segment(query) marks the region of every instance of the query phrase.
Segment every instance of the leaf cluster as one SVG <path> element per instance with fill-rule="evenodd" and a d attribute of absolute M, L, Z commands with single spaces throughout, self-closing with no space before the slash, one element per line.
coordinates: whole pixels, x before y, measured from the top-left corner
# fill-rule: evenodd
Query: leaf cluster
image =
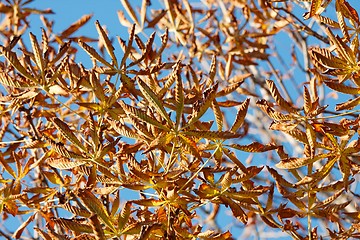
<path fill-rule="evenodd" d="M 98 38 L 75 35 L 93 16 L 85 15 L 60 33 L 53 32 L 53 22 L 48 19 L 52 10 L 40 10 L 28 7 L 29 1 L 0 2 L 0 11 L 5 17 L 0 27 L 1 41 L 0 81 L 1 85 L 0 108 L 1 121 L 0 142 L 2 149 L 0 153 L 0 211 L 6 230 L 0 233 L 9 238 L 22 238 L 28 230 L 45 239 L 231 239 L 237 236 L 220 224 L 225 215 L 223 208 L 230 209 L 234 226 L 244 228 L 242 238 L 249 236 L 256 225 L 286 233 L 294 239 L 349 239 L 360 238 L 358 195 L 359 149 L 359 117 L 356 108 L 360 103 L 359 32 L 359 18 L 356 10 L 345 0 L 335 0 L 336 21 L 323 14 L 330 8 L 329 1 L 312 0 L 303 22 L 290 11 L 300 3 L 261 1 L 202 1 L 200 7 L 187 1 L 162 0 L 163 8 L 158 9 L 145 0 L 138 7 L 126 0 L 120 0 L 124 10 L 118 10 L 119 23 L 129 29 L 127 37 L 123 34 L 114 40 L 100 21 L 95 21 Z M 275 67 L 276 61 L 285 62 L 275 42 L 283 30 L 300 51 L 291 51 L 292 65 L 302 71 L 303 79 L 294 79 L 286 65 L 283 71 Z M 29 23 L 28 16 L 39 13 L 43 24 L 41 39 L 28 31 Z M 324 95 L 324 88 L 334 95 L 346 94 L 342 103 L 338 103 L 333 111 L 329 109 L 329 97 Z M 14 231 L 8 230 L 11 215 L 28 217 Z M 76 58 L 80 51 L 85 52 L 93 66 L 84 66 Z M 316 46 L 310 46 L 307 37 L 315 41 Z M 306 23 L 312 19 L 316 25 Z"/>

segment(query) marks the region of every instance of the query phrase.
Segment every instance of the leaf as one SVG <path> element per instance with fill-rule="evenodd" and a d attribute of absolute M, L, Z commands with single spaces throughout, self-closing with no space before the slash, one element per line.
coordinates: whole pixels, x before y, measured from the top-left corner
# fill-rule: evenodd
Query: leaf
<path fill-rule="evenodd" d="M 123 207 L 123 208 L 120 213 L 118 217 L 118 230 L 121 231 L 123 230 L 125 226 L 128 221 L 131 211 L 131 207 L 132 203 L 128 201 L 127 201 Z"/>
<path fill-rule="evenodd" d="M 192 139 L 187 137 L 182 134 L 180 136 L 180 141 L 184 144 L 182 144 L 187 151 L 194 156 L 199 159 L 201 159 L 201 154 L 200 156 L 199 150 L 197 146 L 195 141 Z"/>
<path fill-rule="evenodd" d="M 251 76 L 251 74 L 244 74 L 246 75 L 237 76 L 236 82 L 233 83 L 229 85 L 223 89 L 219 91 L 216 95 L 216 97 L 225 96 L 226 96 L 235 91 L 241 86 L 244 81 L 245 78 L 249 76 Z"/>
<path fill-rule="evenodd" d="M 325 85 L 334 90 L 340 92 L 347 94 L 356 95 L 356 94 L 360 94 L 360 88 L 358 88 L 347 86 L 343 84 L 338 83 L 334 81 L 324 81 Z"/>
<path fill-rule="evenodd" d="M 149 199 L 144 199 L 132 200 L 131 203 L 132 203 L 143 206 L 150 207 L 156 207 L 164 205 L 167 202 L 165 201 L 154 199 L 147 198 Z"/>
<path fill-rule="evenodd" d="M 337 51 L 341 57 L 343 59 L 348 62 L 348 64 L 354 65 L 355 63 L 356 65 L 356 58 L 354 54 L 348 46 L 340 39 L 337 36 L 335 37 L 331 30 L 328 28 L 326 28 L 326 33 L 329 37 L 333 45 L 334 44 L 335 46 Z"/>
<path fill-rule="evenodd" d="M 109 215 L 104 206 L 96 196 L 90 191 L 85 189 L 86 190 L 79 190 L 78 195 L 81 200 L 86 207 L 87 207 L 89 211 L 98 215 L 107 226 L 114 230 L 114 227 L 112 223 Z"/>
<path fill-rule="evenodd" d="M 176 111 L 176 125 L 175 129 L 178 129 L 183 111 L 184 107 L 184 92 L 182 80 L 180 74 L 180 67 L 181 61 L 178 61 L 173 67 L 173 71 L 172 76 L 174 76 L 175 80 L 175 86 L 174 91 L 175 95 Z"/>
<path fill-rule="evenodd" d="M 139 137 L 135 131 L 129 127 L 123 124 L 119 123 L 115 121 L 108 121 L 111 125 L 112 128 L 118 133 L 122 136 L 135 139 L 138 139 Z"/>
<path fill-rule="evenodd" d="M 306 134 L 310 149 L 310 158 L 313 158 L 315 153 L 316 136 L 316 134 L 313 128 L 310 124 L 306 123 Z"/>
<path fill-rule="evenodd" d="M 310 10 L 309 14 L 304 17 L 304 19 L 308 19 L 312 17 L 316 14 L 319 14 L 320 11 L 319 11 L 321 8 L 322 0 L 312 0 L 311 3 Z"/>
<path fill-rule="evenodd" d="M 61 38 L 59 39 L 63 40 L 68 37 L 84 25 L 90 20 L 93 15 L 94 14 L 90 14 L 82 16 L 79 20 L 72 24 L 66 29 L 61 33 L 59 34 L 58 38 Z"/>
<path fill-rule="evenodd" d="M 3 167 L 6 171 L 7 172 L 14 178 L 16 179 L 17 178 L 16 175 L 15 171 L 14 171 L 5 159 L 4 160 L 3 154 L 0 154 L 0 162 Z"/>
<path fill-rule="evenodd" d="M 36 88 L 37 86 L 37 85 L 21 81 L 19 79 L 15 79 L 11 77 L 7 74 L 5 74 L 1 69 L 0 72 L 0 83 L 6 86 L 8 86 L 16 88 Z"/>
<path fill-rule="evenodd" d="M 130 106 L 126 104 L 122 101 L 118 102 L 128 115 L 132 116 L 139 120 L 148 123 L 146 124 L 150 124 L 164 130 L 169 131 L 169 128 L 165 125 L 159 122 L 153 118 L 149 116 L 144 112 L 134 107 Z"/>
<path fill-rule="evenodd" d="M 216 55 L 213 55 L 212 58 L 210 68 L 209 76 L 208 80 L 206 84 L 207 86 L 211 86 L 214 82 L 214 80 L 216 73 L 217 62 Z"/>
<path fill-rule="evenodd" d="M 44 59 L 43 59 L 41 50 L 36 38 L 37 37 L 30 32 L 29 34 L 30 36 L 30 40 L 32 47 L 36 64 L 39 68 L 42 74 L 44 74 L 45 66 Z"/>
<path fill-rule="evenodd" d="M 276 181 L 276 183 L 282 185 L 284 187 L 292 188 L 293 186 L 293 184 L 289 182 L 281 175 L 274 169 L 270 167 L 267 166 L 268 171 L 269 171 L 272 176 Z"/>
<path fill-rule="evenodd" d="M 235 217 L 241 221 L 242 223 L 246 224 L 248 221 L 248 217 L 244 211 L 240 206 L 240 205 L 236 203 L 232 200 L 228 198 L 221 196 L 220 197 L 221 200 L 225 205 L 229 206 L 234 216 Z"/>
<path fill-rule="evenodd" d="M 20 62 L 17 56 L 14 52 L 7 50 L 5 47 L 1 46 L 0 47 L 0 51 L 1 53 L 11 64 L 21 75 L 32 81 L 38 85 L 39 84 L 35 78 L 30 74 Z"/>
<path fill-rule="evenodd" d="M 277 162 L 276 167 L 283 169 L 294 169 L 302 167 L 315 162 L 319 160 L 327 158 L 332 156 L 333 153 L 325 153 L 323 154 L 319 154 L 315 156 L 312 159 L 311 157 L 307 158 L 292 158 L 282 159 L 278 164 Z"/>
<path fill-rule="evenodd" d="M 340 6 L 344 4 L 342 3 L 339 4 L 340 1 L 336 1 L 335 4 L 336 13 L 338 20 L 341 31 L 343 33 L 345 41 L 349 41 L 350 37 L 348 32 L 347 30 L 347 26 L 345 22 L 343 11 L 341 10 L 345 9 Z"/>
<path fill-rule="evenodd" d="M 283 98 L 276 87 L 275 83 L 274 82 L 270 80 L 266 80 L 266 82 L 270 90 L 272 96 L 279 106 L 286 110 L 290 113 L 296 113 L 297 111 L 290 103 Z"/>
<path fill-rule="evenodd" d="M 346 110 L 350 110 L 359 105 L 360 103 L 360 96 L 359 96 L 354 99 L 348 101 L 344 103 L 338 104 L 336 104 L 336 106 L 335 110 L 337 111 Z"/>
<path fill-rule="evenodd" d="M 91 212 L 87 211 L 86 209 L 70 205 L 70 203 L 66 202 L 68 203 L 63 204 L 62 206 L 64 209 L 77 216 L 88 218 L 91 216 Z"/>
<path fill-rule="evenodd" d="M 221 187 L 221 191 L 223 192 L 225 191 L 231 186 L 232 182 L 232 176 L 236 171 L 236 169 L 231 169 L 233 170 L 228 171 L 222 176 L 220 181 L 219 184 Z"/>
<path fill-rule="evenodd" d="M 347 1 L 343 1 L 341 6 L 345 17 L 346 17 L 352 20 L 358 24 L 360 24 L 359 16 L 357 12 Z"/>
<path fill-rule="evenodd" d="M 330 204 L 334 201 L 339 197 L 341 196 L 344 190 L 345 189 L 342 189 L 338 191 L 333 195 L 322 201 L 317 203 L 314 207 L 319 208 L 321 208 L 325 207 Z"/>
<path fill-rule="evenodd" d="M 307 88 L 306 87 L 305 85 L 304 87 L 304 91 L 303 95 L 304 103 L 304 110 L 305 114 L 308 114 L 312 108 L 312 103 L 310 94 Z"/>
<path fill-rule="evenodd" d="M 240 175 L 235 177 L 233 180 L 234 183 L 244 182 L 251 179 L 252 178 L 261 172 L 264 167 L 264 166 L 261 167 L 251 166 L 247 168 L 245 173 L 241 174 Z"/>
<path fill-rule="evenodd" d="M 63 228 L 67 230 L 71 230 L 80 233 L 93 233 L 92 227 L 87 224 L 83 224 L 79 223 L 74 220 L 62 218 L 57 218 L 53 220 L 55 223 L 59 225 Z"/>
<path fill-rule="evenodd" d="M 64 184 L 63 180 L 59 175 L 54 172 L 42 171 L 42 173 L 46 178 L 47 179 L 52 183 L 57 185 L 61 185 L 60 186 Z"/>
<path fill-rule="evenodd" d="M 259 189 L 243 190 L 235 192 L 225 193 L 226 195 L 232 199 L 238 200 L 241 201 L 246 198 L 255 198 L 263 194 L 270 189 L 267 188 L 261 188 L 263 189 Z"/>
<path fill-rule="evenodd" d="M 167 11 L 168 10 L 162 9 L 161 10 L 161 11 L 156 14 L 158 15 L 154 16 L 151 20 L 149 20 L 147 25 L 146 28 L 152 28 L 157 25 L 159 21 L 166 15 Z"/>
<path fill-rule="evenodd" d="M 130 33 L 129 40 L 124 52 L 124 55 L 121 61 L 120 65 L 120 69 L 124 67 L 126 63 L 126 59 L 127 60 L 129 55 L 131 51 L 132 45 L 134 39 L 135 31 L 135 24 L 133 24 L 131 30 L 130 28 Z M 120 40 L 119 37 L 118 40 Z"/>
<path fill-rule="evenodd" d="M 230 127 L 230 131 L 235 132 L 243 125 L 248 108 L 250 102 L 250 98 L 247 98 L 239 107 L 239 109 L 236 116 L 235 120 L 231 128 Z"/>
<path fill-rule="evenodd" d="M 26 227 L 33 221 L 36 215 L 36 213 L 28 217 L 28 219 L 21 224 L 13 234 L 12 237 L 16 239 L 19 239 L 21 236 Z"/>
<path fill-rule="evenodd" d="M 248 145 L 244 145 L 234 144 L 229 145 L 229 147 L 239 150 L 247 152 L 264 152 L 276 149 L 279 148 L 275 145 L 271 144 L 264 145 L 258 142 L 254 142 Z"/>
<path fill-rule="evenodd" d="M 167 122 L 171 127 L 172 123 L 172 122 L 167 113 L 162 103 L 158 98 L 157 96 L 151 89 L 148 85 L 139 78 L 137 79 L 139 84 L 140 90 L 145 98 L 149 103 L 149 104 L 153 106 L 157 111 Z"/>
<path fill-rule="evenodd" d="M 79 46 L 90 55 L 93 59 L 98 61 L 108 67 L 112 69 L 113 69 L 113 66 L 109 63 L 102 57 L 96 51 L 96 50 L 81 40 L 79 38 L 78 42 Z"/>
<path fill-rule="evenodd" d="M 283 114 L 280 112 L 276 112 L 269 104 L 266 100 L 262 99 L 263 100 L 258 100 L 256 103 L 257 106 L 261 108 L 261 110 L 274 120 L 281 121 L 293 120 L 294 118 L 293 116 L 286 114 L 288 115 Z"/>
<path fill-rule="evenodd" d="M 55 117 L 51 119 L 54 125 L 63 136 L 77 147 L 83 151 L 83 152 L 87 152 L 87 150 L 78 139 L 74 134 L 70 128 L 69 129 L 68 125 L 58 118 L 56 117 Z"/>
<path fill-rule="evenodd" d="M 212 104 L 212 108 L 215 116 L 216 126 L 217 124 L 217 129 L 221 131 L 223 127 L 223 119 L 224 117 L 219 105 L 217 101 L 215 100 L 213 100 Z"/>
<path fill-rule="evenodd" d="M 78 161 L 72 161 L 67 158 L 48 158 L 46 162 L 52 167 L 59 169 L 72 169 L 78 166 L 84 165 L 87 162 L 76 160 Z"/>
<path fill-rule="evenodd" d="M 216 84 L 212 86 L 204 91 L 204 96 L 203 101 L 198 104 L 198 106 L 194 106 L 193 109 L 192 113 L 188 122 L 183 128 L 185 128 L 191 125 L 197 121 L 198 119 L 202 117 L 202 116 L 207 110 L 211 105 L 212 101 L 215 99 L 218 86 L 218 83 L 216 83 Z"/>
<path fill-rule="evenodd" d="M 97 240 L 100 240 L 105 239 L 105 235 L 101 225 L 99 219 L 98 219 L 96 214 L 92 214 L 89 219 L 90 223 L 91 227 L 92 226 L 94 234 L 95 234 Z"/>
<path fill-rule="evenodd" d="M 122 5 L 125 9 L 128 14 L 135 23 L 139 26 L 141 26 L 140 22 L 138 20 L 135 12 L 131 6 L 131 4 L 127 1 L 129 0 L 121 0 Z"/>
<path fill-rule="evenodd" d="M 52 240 L 52 237 L 50 235 L 39 228 L 38 227 L 34 227 L 34 229 L 41 238 L 45 240 Z"/>
<path fill-rule="evenodd" d="M 111 58 L 115 65 L 117 65 L 117 59 L 115 54 L 114 51 L 115 50 L 111 42 L 103 28 L 101 26 L 98 20 L 95 23 L 97 31 L 99 35 L 102 42 L 103 42 L 106 49 Z"/>
<path fill-rule="evenodd" d="M 228 131 L 215 131 L 197 130 L 187 130 L 189 131 L 184 131 L 183 134 L 189 136 L 193 136 L 198 138 L 215 139 L 228 139 L 235 138 L 240 136 L 240 134 L 235 133 Z"/>
<path fill-rule="evenodd" d="M 313 61 L 315 61 L 320 64 L 324 67 L 328 69 L 346 69 L 347 67 L 347 63 L 343 59 L 333 56 L 328 50 L 324 49 L 321 49 L 314 48 L 310 49 L 309 53 Z"/>

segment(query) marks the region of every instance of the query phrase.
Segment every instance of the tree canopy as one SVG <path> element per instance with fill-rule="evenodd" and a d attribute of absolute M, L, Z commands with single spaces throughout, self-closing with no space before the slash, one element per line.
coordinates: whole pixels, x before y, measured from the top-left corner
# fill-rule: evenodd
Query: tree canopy
<path fill-rule="evenodd" d="M 205 239 L 268 239 L 280 235 L 295 239 L 360 239 L 359 190 L 360 151 L 359 128 L 360 81 L 359 46 L 360 21 L 354 3 L 343 0 L 280 1 L 264 0 L 201 0 L 149 0 L 135 1 L 121 0 L 121 9 L 114 9 L 121 27 L 128 30 L 117 34 L 89 13 L 58 33 L 53 28 L 65 16 L 57 15 L 55 10 L 37 8 L 36 1 L 8 0 L 0 2 L 1 23 L 0 28 L 0 174 L 0 235 L 8 239 Z M 99 36 L 90 36 L 80 30 L 86 25 L 92 25 Z M 42 28 L 34 29 L 30 22 L 36 17 L 41 20 Z"/>

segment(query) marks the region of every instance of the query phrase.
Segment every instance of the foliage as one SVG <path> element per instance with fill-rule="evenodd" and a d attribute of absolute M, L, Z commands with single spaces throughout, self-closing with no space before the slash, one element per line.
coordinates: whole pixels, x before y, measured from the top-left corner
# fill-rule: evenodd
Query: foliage
<path fill-rule="evenodd" d="M 60 33 L 53 32 L 52 11 L 35 9 L 27 6 L 33 1 L 11 0 L 0 3 L 0 9 L 3 19 L 0 29 L 2 39 L 0 68 L 1 96 L 1 166 L 0 211 L 3 219 L 1 234 L 7 238 L 40 237 L 46 239 L 198 239 L 229 239 L 238 237 L 219 223 L 229 209 L 235 226 L 243 229 L 242 238 L 256 234 L 256 230 L 285 232 L 295 239 L 316 239 L 320 238 L 349 239 L 360 238 L 358 181 L 360 166 L 359 121 L 360 87 L 359 42 L 360 22 L 356 10 L 346 0 L 301 2 L 287 1 L 201 1 L 197 2 L 165 0 L 159 2 L 143 0 L 139 6 L 126 0 L 121 0 L 124 11 L 118 11 L 120 24 L 130 29 L 127 39 L 124 34 L 114 40 L 99 20 L 95 22 L 98 39 L 76 34 L 93 16 L 86 15 Z M 41 37 L 29 32 L 29 17 L 39 14 L 44 26 Z M 279 49 L 278 36 L 283 33 L 293 43 L 293 52 L 285 53 Z M 27 217 L 15 232 L 9 232 L 11 215 Z M 89 67 L 82 65 L 76 56 L 85 51 L 92 63 Z M 292 9 L 305 6 L 303 20 Z M 333 111 L 328 106 L 335 101 L 331 96 L 341 96 Z M 336 13 L 336 19 L 331 19 L 331 12 Z M 288 66 L 289 60 L 295 73 Z"/>

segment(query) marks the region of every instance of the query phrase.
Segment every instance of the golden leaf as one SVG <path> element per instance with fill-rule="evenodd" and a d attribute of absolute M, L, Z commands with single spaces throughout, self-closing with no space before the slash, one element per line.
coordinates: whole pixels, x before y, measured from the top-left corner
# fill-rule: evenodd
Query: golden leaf
<path fill-rule="evenodd" d="M 292 158 L 282 159 L 278 164 L 277 162 L 276 167 L 283 169 L 294 169 L 302 167 L 315 162 L 329 157 L 332 156 L 332 153 L 326 153 L 322 154 L 319 154 L 315 156 L 312 158 Z"/>
<path fill-rule="evenodd" d="M 340 92 L 347 94 L 356 95 L 356 94 L 360 94 L 360 88 L 358 88 L 347 86 L 343 84 L 338 83 L 334 81 L 324 81 L 325 85 L 334 90 Z"/>
<path fill-rule="evenodd" d="M 235 120 L 231 128 L 230 127 L 230 131 L 235 132 L 243 125 L 248 108 L 250 102 L 250 98 L 247 98 L 239 107 L 239 109 L 236 116 Z"/>
<path fill-rule="evenodd" d="M 184 92 L 182 80 L 180 74 L 180 67 L 181 61 L 178 61 L 173 67 L 173 72 L 171 76 L 172 78 L 172 75 L 174 79 L 176 84 L 174 90 L 175 94 L 176 110 L 176 125 L 175 129 L 178 129 L 183 111 L 184 107 Z"/>
<path fill-rule="evenodd" d="M 311 2 L 310 11 L 305 17 L 304 15 L 304 19 L 308 19 L 312 17 L 317 14 L 319 14 L 324 10 L 321 8 L 322 0 L 312 0 Z"/>
<path fill-rule="evenodd" d="M 106 49 L 111 58 L 115 65 L 117 65 L 117 59 L 114 53 L 114 49 L 115 50 L 111 42 L 103 28 L 101 26 L 99 22 L 100 21 L 96 21 L 95 23 L 96 27 L 97 30 L 101 40 L 103 42 Z"/>
<path fill-rule="evenodd" d="M 154 91 L 152 91 L 150 87 L 144 82 L 139 78 L 138 77 L 138 81 L 140 89 L 140 90 L 145 98 L 149 103 L 150 105 L 154 107 L 157 111 L 167 122 L 171 127 L 172 123 L 172 122 L 167 113 L 162 103 L 158 98 Z"/>
<path fill-rule="evenodd" d="M 97 240 L 100 240 L 105 239 L 105 235 L 99 220 L 96 214 L 92 214 L 89 219 L 90 224 L 92 228 Z"/>
<path fill-rule="evenodd" d="M 296 113 L 297 111 L 291 104 L 282 97 L 277 88 L 274 82 L 270 80 L 266 80 L 266 82 L 270 90 L 272 96 L 279 106 L 286 110 L 290 113 Z"/>
<path fill-rule="evenodd" d="M 313 128 L 310 124 L 306 123 L 306 134 L 308 142 L 310 149 L 310 158 L 313 158 L 315 153 L 316 136 L 316 134 Z"/>
<path fill-rule="evenodd" d="M 197 121 L 207 110 L 211 105 L 212 101 L 215 99 L 218 86 L 218 83 L 215 84 L 204 91 L 204 96 L 203 100 L 199 105 L 195 107 L 194 105 L 193 110 L 193 111 L 188 122 L 187 123 L 183 128 L 185 128 L 191 125 Z"/>
<path fill-rule="evenodd" d="M 28 217 L 28 219 L 23 222 L 16 230 L 13 234 L 12 237 L 16 239 L 19 239 L 21 236 L 26 227 L 33 221 L 36 215 L 36 213 Z"/>
<path fill-rule="evenodd" d="M 72 161 L 67 158 L 48 158 L 46 162 L 52 167 L 59 169 L 72 169 L 78 166 L 84 165 L 87 162 L 76 160 L 78 161 Z"/>
<path fill-rule="evenodd" d="M 91 216 L 91 212 L 87 211 L 86 209 L 70 205 L 70 203 L 66 202 L 68 203 L 66 203 L 62 205 L 64 209 L 65 209 L 70 212 L 76 216 L 79 216 L 87 218 Z"/>
<path fill-rule="evenodd" d="M 114 228 L 113 223 L 112 223 L 107 211 L 104 206 L 96 196 L 90 191 L 85 189 L 86 190 L 79 190 L 78 195 L 82 202 L 88 209 L 89 211 L 98 215 L 107 226 L 114 230 Z"/>
<path fill-rule="evenodd" d="M 68 126 L 68 125 L 58 118 L 56 117 L 55 117 L 50 120 L 52 121 L 54 125 L 63 136 L 77 147 L 82 150 L 82 151 L 87 152 L 87 150 L 78 139 L 73 132 Z"/>
<path fill-rule="evenodd" d="M 228 131 L 215 131 L 197 130 L 188 130 L 183 132 L 184 135 L 197 137 L 197 138 L 216 139 L 227 139 L 236 138 L 240 136 L 240 134 Z"/>
<path fill-rule="evenodd" d="M 248 217 L 244 211 L 240 206 L 240 205 L 235 202 L 232 200 L 228 198 L 221 196 L 220 197 L 220 198 L 223 203 L 224 204 L 229 206 L 234 216 L 235 217 L 245 224 L 248 222 Z"/>
<path fill-rule="evenodd" d="M 71 230 L 80 233 L 91 233 L 93 232 L 92 227 L 87 224 L 83 224 L 78 222 L 76 222 L 76 220 L 67 219 L 63 218 L 57 218 L 52 220 L 63 228 L 67 230 Z"/>
<path fill-rule="evenodd" d="M 350 110 L 359 105 L 360 103 L 360 96 L 348 101 L 344 103 L 338 104 L 336 104 L 336 111 L 346 110 Z"/>
<path fill-rule="evenodd" d="M 114 69 L 113 68 L 112 64 L 108 63 L 104 58 L 100 56 L 101 55 L 97 53 L 96 50 L 84 42 L 79 39 L 78 42 L 79 46 L 85 50 L 93 59 L 98 61 L 108 67 L 112 69 Z"/>
<path fill-rule="evenodd" d="M 41 72 L 42 76 L 44 74 L 45 66 L 44 60 L 42 56 L 42 52 L 38 43 L 35 35 L 33 35 L 30 31 L 29 36 L 30 34 L 30 40 L 33 50 L 35 60 L 36 64 L 39 68 Z"/>
<path fill-rule="evenodd" d="M 141 26 L 139 21 L 138 20 L 135 12 L 131 6 L 131 5 L 128 0 L 121 0 L 122 5 L 125 9 L 128 14 L 135 23 L 139 26 Z"/>
<path fill-rule="evenodd" d="M 77 21 L 71 25 L 60 34 L 59 34 L 58 38 L 60 38 L 62 40 L 68 37 L 80 28 L 90 20 L 93 15 L 94 14 L 88 14 L 83 16 Z"/>
<path fill-rule="evenodd" d="M 247 152 L 264 152 L 276 149 L 277 148 L 279 148 L 275 145 L 271 144 L 264 145 L 258 142 L 254 142 L 248 145 L 244 145 L 234 144 L 229 145 L 229 147 L 239 150 Z"/>
<path fill-rule="evenodd" d="M 139 120 L 157 127 L 164 130 L 169 131 L 169 128 L 165 125 L 159 122 L 155 119 L 154 118 L 149 116 L 144 112 L 134 107 L 130 106 L 126 104 L 122 101 L 119 102 L 119 103 L 123 109 L 124 109 L 127 114 L 132 116 Z"/>
<path fill-rule="evenodd" d="M 32 81 L 38 85 L 39 85 L 38 81 L 30 74 L 20 62 L 16 54 L 2 46 L 0 46 L 0 51 L 1 53 L 11 64 L 21 75 Z"/>

